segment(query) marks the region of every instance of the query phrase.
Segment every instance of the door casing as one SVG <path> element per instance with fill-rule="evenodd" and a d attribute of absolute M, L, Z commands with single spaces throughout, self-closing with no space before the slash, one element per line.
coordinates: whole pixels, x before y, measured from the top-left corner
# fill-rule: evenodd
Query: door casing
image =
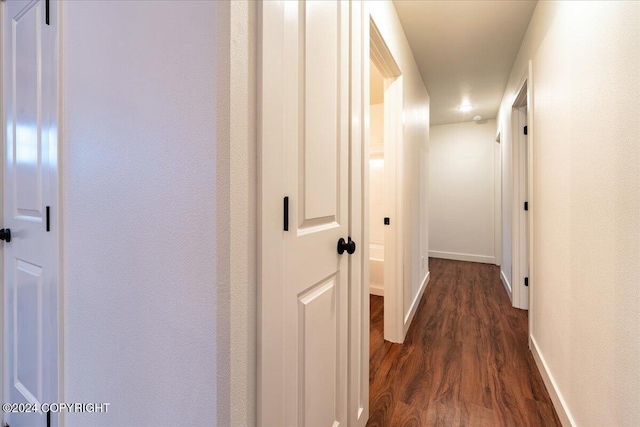
<path fill-rule="evenodd" d="M 369 260 L 369 185 L 368 162 L 369 114 L 368 107 L 369 103 L 368 68 L 369 62 L 367 29 L 368 25 L 366 2 L 354 0 L 351 4 L 351 64 L 350 87 L 351 96 L 350 103 L 351 110 L 350 149 L 350 209 L 351 215 L 349 229 L 355 240 L 361 242 L 359 249 L 349 261 L 349 325 L 348 346 L 349 350 L 348 361 L 348 425 L 352 427 L 364 427 L 369 417 Z"/>
<path fill-rule="evenodd" d="M 533 212 L 535 205 L 533 198 L 533 159 L 534 137 L 532 75 L 532 64 L 529 60 L 529 67 L 518 85 L 518 89 L 512 103 L 511 116 L 511 139 L 513 151 L 512 202 L 512 246 L 511 250 L 512 268 L 512 305 L 516 308 L 529 310 L 529 331 L 531 331 L 533 314 L 531 309 L 534 282 L 533 267 Z M 524 211 L 523 203 L 528 201 L 528 211 Z M 527 135 L 525 138 L 522 127 L 527 125 Z M 528 288 L 524 283 L 524 277 L 528 277 Z"/>
<path fill-rule="evenodd" d="M 384 197 L 390 224 L 385 226 L 384 247 L 384 340 L 396 343 L 403 343 L 408 326 L 403 314 L 404 310 L 404 278 L 403 261 L 404 257 L 403 232 L 403 128 L 402 121 L 403 99 L 403 77 L 400 69 L 372 16 L 367 11 L 368 23 L 368 32 L 370 59 L 378 69 L 384 80 L 384 139 L 385 179 Z M 369 61 L 366 62 L 366 83 L 369 84 Z M 364 189 L 367 206 L 368 206 L 369 185 Z M 368 124 L 370 120 L 368 98 L 366 107 Z M 365 176 L 369 176 L 369 166 L 367 161 L 365 167 Z M 369 144 L 366 142 L 365 146 L 368 151 Z M 365 158 L 370 157 L 367 151 Z"/>

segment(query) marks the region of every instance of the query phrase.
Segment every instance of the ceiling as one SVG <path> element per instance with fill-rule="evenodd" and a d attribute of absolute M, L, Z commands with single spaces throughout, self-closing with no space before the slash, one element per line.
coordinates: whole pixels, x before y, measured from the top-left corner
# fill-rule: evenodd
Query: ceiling
<path fill-rule="evenodd" d="M 422 1 L 394 0 L 394 4 L 431 99 L 431 125 L 469 121 L 476 115 L 481 115 L 483 119 L 495 118 L 514 62 L 537 1 L 521 1 L 517 0 L 503 1 Z M 456 110 L 463 102 L 475 106 L 470 112 L 464 113 Z"/>

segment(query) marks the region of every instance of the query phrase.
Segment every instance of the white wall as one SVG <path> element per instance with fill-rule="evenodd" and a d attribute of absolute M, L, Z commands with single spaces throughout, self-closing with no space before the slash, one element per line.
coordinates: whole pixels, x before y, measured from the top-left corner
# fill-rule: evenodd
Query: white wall
<path fill-rule="evenodd" d="M 383 245 L 384 241 L 384 224 L 383 220 L 386 213 L 383 186 L 384 188 L 384 135 L 383 131 L 384 127 L 384 104 L 374 104 L 370 106 L 370 190 L 369 202 L 370 206 L 370 244 Z"/>
<path fill-rule="evenodd" d="M 432 126 L 430 130 L 429 153 L 429 253 L 432 257 L 488 263 L 495 263 L 494 243 L 495 155 L 494 156 L 496 120 L 487 120 L 479 122 L 469 122 Z"/>
<path fill-rule="evenodd" d="M 374 295 L 384 296 L 384 241 L 385 230 L 384 219 L 388 212 L 385 201 L 385 168 L 384 145 L 384 103 L 370 105 L 369 148 L 369 230 L 369 292 Z M 376 74 L 375 64 L 371 63 L 371 77 Z M 383 91 L 382 77 L 378 73 L 380 86 L 379 91 Z M 371 93 L 374 89 L 372 84 Z M 370 99 L 374 97 L 372 93 Z M 373 76 L 371 79 L 373 84 Z"/>
<path fill-rule="evenodd" d="M 534 262 L 531 291 L 533 323 L 531 333 L 534 349 L 543 359 L 570 420 L 578 426 L 638 426 L 640 421 L 640 294 L 637 288 L 640 265 L 640 13 L 639 2 L 539 2 L 515 63 L 500 110 L 499 120 L 503 130 L 510 122 L 510 112 L 518 83 L 525 74 L 530 59 L 533 65 L 533 109 L 529 114 L 534 159 L 533 176 L 534 191 L 530 210 L 534 223 Z M 503 144 L 511 145 L 510 135 L 503 131 Z"/>
<path fill-rule="evenodd" d="M 370 71 L 369 94 L 370 95 L 369 100 L 370 104 L 376 105 L 379 104 L 383 104 L 384 100 L 384 79 L 376 67 L 373 61 L 369 60 Z"/>
<path fill-rule="evenodd" d="M 217 61 L 216 3 L 206 2 L 64 2 L 62 51 L 63 105 L 62 180 L 64 287 L 64 402 L 111 402 L 108 414 L 68 414 L 66 426 L 135 426 L 229 424 L 228 409 L 219 404 L 229 400 L 228 332 L 217 306 L 220 295 L 228 294 L 228 248 L 220 245 L 219 230 L 229 226 L 220 193 L 229 183 L 221 179 L 216 135 L 219 109 L 215 83 L 227 63 Z"/>
<path fill-rule="evenodd" d="M 371 153 L 384 151 L 384 103 L 379 103 L 377 104 L 370 104 L 370 151 Z M 375 66 L 371 65 L 372 69 Z"/>
<path fill-rule="evenodd" d="M 427 145 L 429 136 L 429 97 L 412 52 L 391 1 L 368 1 L 367 3 L 372 17 L 402 72 L 404 85 L 403 89 L 404 105 L 403 113 L 404 123 L 404 175 L 405 191 L 403 195 L 404 201 L 404 252 L 405 256 L 404 269 L 404 310 L 407 315 L 419 302 L 417 298 L 428 273 L 428 217 L 427 213 L 428 179 L 427 173 L 428 163 Z"/>

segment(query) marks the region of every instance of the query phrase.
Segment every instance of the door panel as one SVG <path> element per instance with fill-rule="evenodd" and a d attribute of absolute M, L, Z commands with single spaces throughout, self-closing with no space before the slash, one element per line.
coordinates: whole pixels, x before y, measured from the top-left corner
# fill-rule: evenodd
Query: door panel
<path fill-rule="evenodd" d="M 2 102 L 4 115 L 5 143 L 3 227 L 11 229 L 11 241 L 4 243 L 4 382 L 4 401 L 10 403 L 27 403 L 36 405 L 58 402 L 58 312 L 57 308 L 58 294 L 58 233 L 56 223 L 52 218 L 47 232 L 45 219 L 46 205 L 55 216 L 57 205 L 57 49 L 55 25 L 56 1 L 50 4 L 50 25 L 45 23 L 46 13 L 45 2 L 40 0 L 26 1 L 9 0 L 5 3 L 2 26 L 3 54 Z M 32 413 L 6 413 L 3 420 L 13 427 L 46 425 L 46 414 L 39 412 Z M 56 426 L 58 422 L 57 414 L 51 414 L 51 425 Z"/>
<path fill-rule="evenodd" d="M 16 177 L 14 186 L 15 208 L 18 214 L 33 218 L 35 220 L 41 220 L 41 190 L 42 174 L 40 152 L 41 142 L 38 130 L 42 129 L 39 107 L 42 101 L 41 86 L 38 82 L 39 74 L 38 62 L 41 58 L 39 36 L 41 32 L 42 14 L 42 2 L 37 2 L 29 5 L 15 17 L 13 24 L 12 38 L 17 48 L 13 53 L 13 58 L 15 65 L 15 107 L 16 137 L 21 143 L 15 146 L 14 163 Z"/>
<path fill-rule="evenodd" d="M 305 136 L 300 140 L 304 156 L 304 169 L 305 185 L 300 187 L 304 190 L 305 209 L 304 220 L 324 219 L 324 222 L 335 220 L 339 189 L 337 172 L 340 161 L 340 145 L 341 140 L 339 131 L 340 121 L 340 72 L 339 68 L 340 56 L 340 4 L 335 2 L 324 2 L 306 1 L 300 3 L 300 19 L 299 36 L 300 53 L 304 60 L 304 66 L 299 68 L 300 90 L 300 111 L 304 111 L 304 118 L 300 124 Z"/>
<path fill-rule="evenodd" d="M 39 359 L 42 348 L 42 321 L 40 309 L 42 298 L 42 267 L 20 260 L 15 261 L 15 291 L 13 305 L 14 321 L 16 325 L 14 332 L 13 348 L 19 356 L 14 362 L 14 370 L 15 386 L 27 401 L 42 403 L 42 365 Z"/>
<path fill-rule="evenodd" d="M 338 347 L 339 332 L 337 328 L 338 324 L 336 309 L 336 294 L 339 289 L 336 276 L 333 276 L 313 287 L 299 299 L 298 328 L 300 332 L 299 341 L 299 379 L 302 395 L 299 403 L 300 425 L 309 425 L 330 426 L 339 418 L 336 412 L 336 392 L 339 382 L 337 367 L 339 362 Z"/>

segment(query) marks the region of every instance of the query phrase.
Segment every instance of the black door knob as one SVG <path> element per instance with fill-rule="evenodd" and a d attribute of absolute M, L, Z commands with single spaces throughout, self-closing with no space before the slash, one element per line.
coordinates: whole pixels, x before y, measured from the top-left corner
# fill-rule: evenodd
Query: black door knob
<path fill-rule="evenodd" d="M 349 237 L 348 236 L 348 241 L 346 241 L 342 238 L 340 238 L 338 242 L 337 249 L 338 254 L 342 254 L 346 251 L 348 254 L 352 254 L 355 252 L 356 248 L 356 243 Z"/>
<path fill-rule="evenodd" d="M 10 229 L 6 228 L 8 229 L 0 229 L 0 240 L 3 240 L 7 242 L 7 243 L 11 241 L 11 233 Z"/>

